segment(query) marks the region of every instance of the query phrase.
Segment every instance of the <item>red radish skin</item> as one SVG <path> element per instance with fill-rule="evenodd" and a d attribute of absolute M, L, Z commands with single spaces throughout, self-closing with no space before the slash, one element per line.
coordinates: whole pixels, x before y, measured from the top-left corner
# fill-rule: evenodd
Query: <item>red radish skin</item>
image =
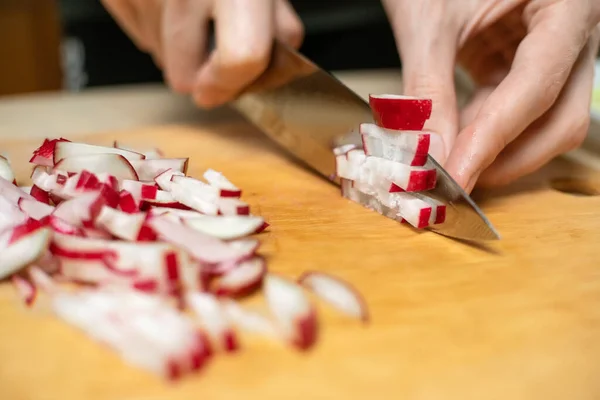
<path fill-rule="evenodd" d="M 209 169 L 203 175 L 204 179 L 212 186 L 219 189 L 219 197 L 227 197 L 240 198 L 242 194 L 242 191 L 232 183 L 221 173 L 215 170 Z"/>
<path fill-rule="evenodd" d="M 347 282 L 326 273 L 315 271 L 310 271 L 304 273 L 298 280 L 301 285 L 309 290 L 325 302 L 347 315 L 361 320 L 364 322 L 369 322 L 369 312 L 365 301 L 356 289 Z"/>
<path fill-rule="evenodd" d="M 266 300 L 269 307 L 285 337 L 296 347 L 301 350 L 306 350 L 313 346 L 317 340 L 318 328 L 317 314 L 312 304 L 299 285 L 284 278 L 269 273 L 264 280 L 263 289 Z"/>
<path fill-rule="evenodd" d="M 41 189 L 37 186 L 36 185 L 32 185 L 30 193 L 30 195 L 38 201 L 45 204 L 50 204 L 50 197 L 47 191 L 45 191 Z"/>
<path fill-rule="evenodd" d="M 231 299 L 221 299 L 222 307 L 228 318 L 237 329 L 253 334 L 258 334 L 260 335 L 278 339 L 280 338 L 280 334 L 274 322 L 269 315 L 240 305 L 237 301 L 229 300 Z"/>
<path fill-rule="evenodd" d="M 119 202 L 118 206 L 123 212 L 130 213 L 136 213 L 140 211 L 139 206 L 134 197 L 131 193 L 125 190 L 121 190 L 119 193 Z"/>
<path fill-rule="evenodd" d="M 369 102 L 374 120 L 380 126 L 387 129 L 402 130 L 409 130 L 418 131 L 422 129 L 426 121 L 430 118 L 432 110 L 432 101 L 429 99 L 425 99 L 399 95 L 384 94 L 382 95 L 369 95 Z"/>
<path fill-rule="evenodd" d="M 42 166 L 52 167 L 54 164 L 53 159 L 54 155 L 55 147 L 58 142 L 69 142 L 69 140 L 62 138 L 54 139 L 51 140 L 45 139 L 43 143 L 39 148 L 35 150 L 32 157 L 29 162 L 35 164 Z"/>
<path fill-rule="evenodd" d="M 182 172 L 171 169 L 167 169 L 167 170 L 159 174 L 154 178 L 154 182 L 158 185 L 161 190 L 171 191 L 172 180 L 173 176 L 186 176 Z"/>

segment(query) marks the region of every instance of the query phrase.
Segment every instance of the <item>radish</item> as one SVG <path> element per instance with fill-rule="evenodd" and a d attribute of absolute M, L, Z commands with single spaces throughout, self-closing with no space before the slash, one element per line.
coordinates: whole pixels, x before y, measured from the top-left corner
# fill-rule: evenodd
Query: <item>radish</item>
<path fill-rule="evenodd" d="M 131 193 L 125 190 L 121 190 L 119 193 L 119 202 L 118 207 L 123 211 L 127 213 L 135 213 L 140 210 L 139 205 Z"/>
<path fill-rule="evenodd" d="M 16 185 L 16 182 L 14 173 L 10 164 L 9 160 L 3 156 L 0 156 L 0 177 Z"/>
<path fill-rule="evenodd" d="M 158 234 L 161 239 L 169 242 L 176 246 L 185 250 L 196 259 L 204 263 L 213 264 L 242 261 L 251 257 L 254 255 L 259 245 L 257 240 L 249 239 L 245 239 L 227 243 L 215 238 L 205 235 L 186 226 L 171 221 L 162 217 L 153 217 L 148 220 L 148 225 Z"/>
<path fill-rule="evenodd" d="M 140 200 L 150 200 L 155 199 L 157 195 L 158 187 L 154 184 L 146 183 L 138 181 L 128 180 L 123 180 L 121 183 L 121 190 L 125 190 L 133 195 L 135 199 Z"/>
<path fill-rule="evenodd" d="M 209 192 L 207 197 L 202 197 L 204 193 L 198 191 L 190 190 L 179 183 L 172 182 L 171 187 L 171 194 L 176 201 L 192 209 L 205 214 L 212 215 L 216 215 L 219 213 L 219 209 L 216 196 L 211 198 Z"/>
<path fill-rule="evenodd" d="M 231 269 L 217 279 L 211 287 L 211 291 L 220 296 L 236 297 L 246 295 L 252 292 L 261 286 L 263 279 L 267 272 L 266 265 L 263 258 L 256 257 L 255 258 L 239 263 L 235 268 Z"/>
<path fill-rule="evenodd" d="M 20 210 L 32 218 L 39 220 L 53 213 L 55 209 L 55 207 L 49 205 L 38 201 L 24 198 L 19 198 L 18 205 Z"/>
<path fill-rule="evenodd" d="M 10 202 L 4 198 L 0 196 L 0 231 L 11 228 L 24 223 L 28 220 L 27 214 L 20 210 L 18 206 Z"/>
<path fill-rule="evenodd" d="M 279 338 L 279 332 L 276 325 L 272 319 L 260 312 L 239 305 L 238 302 L 228 299 L 222 299 L 221 303 L 224 311 L 227 315 L 228 319 L 239 329 L 252 333 L 259 334 L 275 338 Z"/>
<path fill-rule="evenodd" d="M 46 227 L 39 228 L 27 233 L 19 235 L 17 232 L 21 226 L 3 232 L 0 236 L 0 279 L 3 279 L 19 271 L 39 259 L 44 253 L 48 247 L 51 235 L 50 229 Z"/>
<path fill-rule="evenodd" d="M 410 130 L 417 131 L 422 129 L 426 121 L 430 118 L 432 110 L 432 101 L 429 99 L 423 99 L 415 97 L 387 94 L 381 95 L 369 95 L 369 102 L 373 117 L 377 124 L 383 128 L 399 130 Z"/>
<path fill-rule="evenodd" d="M 144 155 L 137 153 L 112 147 L 107 147 L 75 142 L 67 142 L 64 141 L 56 143 L 53 156 L 54 165 L 58 164 L 63 159 L 71 157 L 77 157 L 91 155 L 103 155 L 112 154 L 119 155 L 130 161 L 144 159 Z"/>
<path fill-rule="evenodd" d="M 213 342 L 226 351 L 231 352 L 238 350 L 239 344 L 237 337 L 222 306 L 216 298 L 210 294 L 195 292 L 188 292 L 185 297 L 186 303 L 189 307 L 200 320 L 201 324 L 208 332 Z"/>
<path fill-rule="evenodd" d="M 195 230 L 207 235 L 226 240 L 235 239 L 243 237 L 257 233 L 265 229 L 268 225 L 263 218 L 255 216 L 218 216 L 198 215 L 183 219 L 183 223 Z"/>
<path fill-rule="evenodd" d="M 39 148 L 35 150 L 32 157 L 29 162 L 36 165 L 43 166 L 52 167 L 54 164 L 53 158 L 56 145 L 59 142 L 69 142 L 69 140 L 62 138 L 57 139 L 53 139 L 51 140 L 45 139 L 43 143 Z"/>
<path fill-rule="evenodd" d="M 142 228 L 146 219 L 146 213 L 135 213 L 129 214 L 104 205 L 95 219 L 95 225 L 98 227 L 107 231 L 112 235 L 121 239 L 130 241 L 143 240 L 145 239 L 142 233 Z"/>
<path fill-rule="evenodd" d="M 12 275 L 12 281 L 13 285 L 16 289 L 20 296 L 23 300 L 25 304 L 29 307 L 34 303 L 36 297 L 37 291 L 35 286 L 29 281 L 25 279 L 18 275 Z"/>
<path fill-rule="evenodd" d="M 139 180 L 146 181 L 152 181 L 160 174 L 170 169 L 176 171 L 186 174 L 189 160 L 188 158 L 165 158 L 161 159 L 134 160 L 130 162 L 137 173 Z"/>
<path fill-rule="evenodd" d="M 320 272 L 312 271 L 303 274 L 299 279 L 299 283 L 303 286 L 308 289 L 321 299 L 342 312 L 348 315 L 359 319 L 365 322 L 369 320 L 369 315 L 366 304 L 360 295 L 350 284 L 328 274 Z"/>
<path fill-rule="evenodd" d="M 427 203 L 432 207 L 432 219 L 430 222 L 431 225 L 436 224 L 440 224 L 445 222 L 446 214 L 446 205 L 439 201 L 422 193 L 411 193 L 416 197 L 417 197 Z"/>
<path fill-rule="evenodd" d="M 121 145 L 116 141 L 114 141 L 113 146 L 115 148 L 136 153 L 143 154 L 145 157 L 145 159 L 157 159 L 162 158 L 163 154 L 160 150 L 156 148 L 152 148 L 143 150 L 137 150 L 131 147 Z"/>
<path fill-rule="evenodd" d="M 212 186 L 220 190 L 219 195 L 221 197 L 229 197 L 240 198 L 242 193 L 241 190 L 234 185 L 221 173 L 212 169 L 208 169 L 203 175 L 204 179 Z"/>
<path fill-rule="evenodd" d="M 17 204 L 19 198 L 35 199 L 30 195 L 21 190 L 11 182 L 1 177 L 0 178 L 0 196 L 2 197 L 10 203 Z"/>
<path fill-rule="evenodd" d="M 303 350 L 311 347 L 316 342 L 318 329 L 317 313 L 307 296 L 303 292 L 301 287 L 295 283 L 286 279 L 269 273 L 264 279 L 263 287 L 265 298 L 270 309 L 276 319 L 281 330 L 285 338 L 298 348 Z"/>
<path fill-rule="evenodd" d="M 34 198 L 39 202 L 46 204 L 50 204 L 50 198 L 48 192 L 41 189 L 37 186 L 35 184 L 31 186 L 30 195 Z"/>
<path fill-rule="evenodd" d="M 385 158 L 389 160 L 403 163 L 414 166 L 422 166 L 426 164 L 430 143 L 430 134 L 419 131 L 400 131 L 381 128 L 374 124 L 369 124 L 365 123 L 360 125 L 360 130 L 364 152 L 368 155 Z"/>
<path fill-rule="evenodd" d="M 84 170 L 95 173 L 105 172 L 119 179 L 123 179 L 138 180 L 138 176 L 133 166 L 126 158 L 121 155 L 115 154 L 91 154 L 89 155 L 79 155 L 67 157 L 62 159 L 55 165 L 55 169 L 71 172 L 80 172 Z"/>
<path fill-rule="evenodd" d="M 154 178 L 154 182 L 163 190 L 167 191 L 171 191 L 172 179 L 173 176 L 186 176 L 182 172 L 171 169 L 168 169 L 163 172 L 159 174 Z"/>
<path fill-rule="evenodd" d="M 53 215 L 61 219 L 74 226 L 92 226 L 94 220 L 104 205 L 112 205 L 104 194 L 100 192 L 89 192 L 69 200 L 62 202 L 56 208 L 53 213 Z"/>
<path fill-rule="evenodd" d="M 246 216 L 250 216 L 250 206 L 246 203 L 238 199 L 232 198 L 219 198 L 217 201 L 218 209 L 218 213 L 222 215 L 229 216 L 235 215 Z"/>

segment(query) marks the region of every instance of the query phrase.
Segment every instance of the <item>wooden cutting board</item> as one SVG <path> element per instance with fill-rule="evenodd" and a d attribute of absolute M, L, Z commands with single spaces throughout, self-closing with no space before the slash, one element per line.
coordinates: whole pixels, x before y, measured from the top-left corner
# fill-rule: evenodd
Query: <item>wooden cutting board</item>
<path fill-rule="evenodd" d="M 234 120 L 201 126 L 169 126 L 103 134 L 77 139 L 105 145 L 117 138 L 126 144 L 161 147 L 169 157 L 191 156 L 189 174 L 199 176 L 208 166 L 220 170 L 245 190 L 244 199 L 273 225 L 261 238 L 271 269 L 293 278 L 309 268 L 330 272 L 351 281 L 364 295 L 372 313 L 372 322 L 366 327 L 319 304 L 321 329 L 319 344 L 309 353 L 300 353 L 278 343 L 243 335 L 243 350 L 235 355 L 218 357 L 201 373 L 173 385 L 121 362 L 115 354 L 49 314 L 42 304 L 32 312 L 20 304 L 10 284 L 0 284 L 0 398 L 9 400 L 326 399 L 489 399 L 599 399 L 600 391 L 600 197 L 569 194 L 552 189 L 552 179 L 569 176 L 588 180 L 562 188 L 594 193 L 595 172 L 570 161 L 558 160 L 537 174 L 504 190 L 477 196 L 477 200 L 504 238 L 490 246 L 474 247 L 427 232 L 419 233 L 342 199 L 338 189 L 296 165 L 275 146 L 249 126 Z M 2 150 L 10 155 L 22 180 L 31 170 L 26 161 L 40 140 L 3 143 Z"/>

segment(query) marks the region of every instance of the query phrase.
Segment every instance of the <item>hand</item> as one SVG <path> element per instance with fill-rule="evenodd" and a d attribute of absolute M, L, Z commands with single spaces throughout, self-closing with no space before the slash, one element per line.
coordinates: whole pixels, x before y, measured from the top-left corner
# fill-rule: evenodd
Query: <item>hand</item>
<path fill-rule="evenodd" d="M 105 6 L 140 49 L 151 54 L 164 73 L 166 81 L 172 89 L 180 93 L 192 94 L 197 105 L 207 108 L 218 106 L 228 101 L 263 72 L 269 62 L 273 37 L 298 49 L 303 39 L 303 26 L 291 5 L 285 0 L 101 0 Z M 207 54 L 208 24 L 212 18 L 215 22 L 216 45 L 212 54 Z"/>
<path fill-rule="evenodd" d="M 599 42 L 600 2 L 592 0 L 478 0 L 468 1 L 446 0 L 384 0 L 402 57 L 405 94 L 432 98 L 434 107 L 431 118 L 425 128 L 440 135 L 441 140 L 434 142 L 433 155 L 469 193 L 476 183 L 485 186 L 505 184 L 536 170 L 558 155 L 578 147 L 586 136 L 589 123 L 595 59 Z M 478 83 L 478 89 L 471 101 L 460 113 L 457 108 L 454 83 L 454 67 L 458 60 Z"/>

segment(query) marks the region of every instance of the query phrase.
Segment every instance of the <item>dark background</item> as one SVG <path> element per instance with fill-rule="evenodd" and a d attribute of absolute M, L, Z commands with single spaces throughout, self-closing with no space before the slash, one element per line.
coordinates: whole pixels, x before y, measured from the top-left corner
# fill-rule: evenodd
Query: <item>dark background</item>
<path fill-rule="evenodd" d="M 306 35 L 304 43 L 300 51 L 326 70 L 338 70 L 400 67 L 399 57 L 395 45 L 391 29 L 379 0 L 296 0 L 291 2 L 305 24 Z M 59 8 L 64 37 L 75 39 L 83 56 L 82 68 L 86 78 L 81 88 L 108 85 L 150 82 L 162 82 L 162 74 L 155 66 L 150 57 L 137 49 L 102 6 L 99 0 L 59 0 Z"/>

